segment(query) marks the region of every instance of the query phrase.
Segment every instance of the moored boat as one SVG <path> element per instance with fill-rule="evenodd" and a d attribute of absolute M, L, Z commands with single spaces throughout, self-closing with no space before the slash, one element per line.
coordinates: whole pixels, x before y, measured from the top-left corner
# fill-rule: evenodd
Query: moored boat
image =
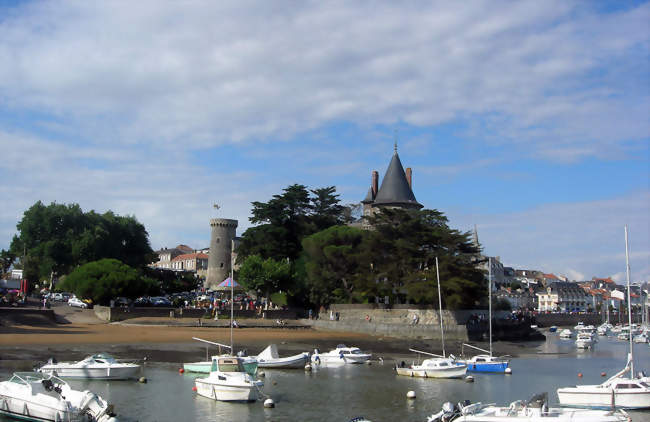
<path fill-rule="evenodd" d="M 127 362 L 120 362 L 110 355 L 105 353 L 100 353 L 89 356 L 78 362 L 57 362 L 52 359 L 46 364 L 40 367 L 37 371 L 46 374 L 51 374 L 62 378 L 85 379 L 120 380 L 135 378 L 142 367 L 138 364 Z"/>
<path fill-rule="evenodd" d="M 336 348 L 326 353 L 322 353 L 317 349 L 315 349 L 311 357 L 312 363 L 319 364 L 357 364 L 364 363 L 370 360 L 371 354 L 362 352 L 358 347 L 348 347 L 343 344 L 339 344 Z"/>
<path fill-rule="evenodd" d="M 227 357 L 219 357 L 213 360 L 211 370 L 208 377 L 195 379 L 196 392 L 200 395 L 214 400 L 223 401 L 254 401 L 258 399 L 260 391 L 264 384 L 263 381 L 257 380 L 245 371 L 243 365 L 242 358 L 233 356 Z"/>
<path fill-rule="evenodd" d="M 258 363 L 258 367 L 263 368 L 274 368 L 278 369 L 295 368 L 304 368 L 305 364 L 309 361 L 309 353 L 305 352 L 295 355 L 282 358 L 279 355 L 276 344 L 271 344 L 256 357 Z"/>
<path fill-rule="evenodd" d="M 585 409 L 571 409 L 559 407 L 549 407 L 546 393 L 533 396 L 529 401 L 514 401 L 508 406 L 501 407 L 494 404 L 472 403 L 467 401 L 454 405 L 448 402 L 444 404 L 440 412 L 429 417 L 426 422 L 513 422 L 517 421 L 536 422 L 552 421 L 557 422 L 629 422 L 629 416 L 623 411 L 619 410 L 614 412 L 608 411 Z"/>
<path fill-rule="evenodd" d="M 586 349 L 591 348 L 594 342 L 592 337 L 589 333 L 585 333 L 581 332 L 582 333 L 578 333 L 576 340 L 576 347 L 580 349 Z"/>
<path fill-rule="evenodd" d="M 433 356 L 432 358 L 425 359 L 419 364 L 406 365 L 405 363 L 396 366 L 395 369 L 398 375 L 413 377 L 432 378 L 461 378 L 465 376 L 467 371 L 467 365 L 463 363 L 457 363 L 452 356 L 448 357 L 438 356 L 430 353 L 409 349 L 412 351 Z"/>
<path fill-rule="evenodd" d="M 113 413 L 113 406 L 91 391 L 81 391 L 72 389 L 66 382 L 59 378 L 41 373 L 23 372 L 16 372 L 10 380 L 0 382 L 0 414 L 17 419 L 31 421 L 44 421 L 61 422 L 65 421 L 92 422 L 118 422 Z"/>
<path fill-rule="evenodd" d="M 573 334 L 570 329 L 564 329 L 560 332 L 559 336 L 560 338 L 569 339 L 571 338 Z"/>

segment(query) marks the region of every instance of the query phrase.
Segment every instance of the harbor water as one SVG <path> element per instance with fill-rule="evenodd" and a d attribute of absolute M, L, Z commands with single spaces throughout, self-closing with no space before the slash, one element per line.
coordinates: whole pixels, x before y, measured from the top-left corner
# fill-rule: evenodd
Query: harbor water
<path fill-rule="evenodd" d="M 232 403 L 218 402 L 198 396 L 192 390 L 195 377 L 205 375 L 179 374 L 179 364 L 149 362 L 143 371 L 148 382 L 144 384 L 133 381 L 69 381 L 74 388 L 92 390 L 114 404 L 120 421 L 348 421 L 354 417 L 363 416 L 375 422 L 390 421 L 426 421 L 427 416 L 437 412 L 445 401 L 457 402 L 465 399 L 506 405 L 515 400 L 528 398 L 536 393 L 548 391 L 551 405 L 557 404 L 556 389 L 563 386 L 600 383 L 610 376 L 624 368 L 629 344 L 611 337 L 601 337 L 592 350 L 577 351 L 574 340 L 562 340 L 555 334 L 548 334 L 546 342 L 536 347 L 521 349 L 525 356 L 511 360 L 512 375 L 474 373 L 474 383 L 457 380 L 422 379 L 397 376 L 393 370 L 394 360 L 385 358 L 383 364 L 374 360 L 371 365 L 348 365 L 337 367 L 315 369 L 310 372 L 299 370 L 266 370 L 264 393 L 275 401 L 276 407 L 269 409 L 263 408 L 263 399 L 252 403 Z M 635 370 L 650 370 L 650 347 L 646 344 L 635 344 Z M 650 421 L 650 411 L 630 412 L 633 421 Z M 0 367 L 0 375 L 4 381 L 11 375 L 11 370 L 3 363 Z M 405 355 L 396 360 L 413 361 L 417 356 Z M 415 391 L 417 399 L 407 399 L 406 395 L 409 390 Z"/>

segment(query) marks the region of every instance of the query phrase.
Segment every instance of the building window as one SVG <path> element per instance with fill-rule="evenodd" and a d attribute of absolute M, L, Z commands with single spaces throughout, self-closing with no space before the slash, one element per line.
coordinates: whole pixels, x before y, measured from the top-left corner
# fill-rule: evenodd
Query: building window
<path fill-rule="evenodd" d="M 220 268 L 223 268 L 224 267 L 224 263 L 222 263 L 224 262 L 220 263 Z"/>
<path fill-rule="evenodd" d="M 220 238 L 217 238 L 216 241 L 217 244 L 220 243 Z"/>

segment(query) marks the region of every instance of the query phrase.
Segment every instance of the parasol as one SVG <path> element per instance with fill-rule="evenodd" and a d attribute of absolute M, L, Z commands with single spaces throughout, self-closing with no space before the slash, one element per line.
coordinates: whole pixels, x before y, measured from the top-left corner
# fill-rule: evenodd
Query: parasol
<path fill-rule="evenodd" d="M 232 289 L 235 290 L 243 290 L 243 288 L 240 284 L 235 281 L 230 277 L 226 278 L 223 282 L 219 283 L 215 289 L 216 290 L 224 291 L 228 291 Z"/>

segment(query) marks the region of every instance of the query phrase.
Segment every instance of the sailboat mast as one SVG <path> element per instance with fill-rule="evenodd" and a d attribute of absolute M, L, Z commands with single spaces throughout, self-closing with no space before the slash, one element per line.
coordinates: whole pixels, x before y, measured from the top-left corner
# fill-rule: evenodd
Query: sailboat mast
<path fill-rule="evenodd" d="M 489 283 L 488 287 L 489 295 L 489 356 L 492 357 L 492 305 L 491 298 L 492 278 L 491 257 L 488 258 L 489 274 Z"/>
<path fill-rule="evenodd" d="M 233 262 L 234 244 L 234 240 L 231 240 L 231 277 L 230 275 L 231 281 L 231 305 L 230 328 L 230 348 L 232 354 L 234 355 L 233 342 L 233 331 L 234 309 L 234 267 Z"/>
<path fill-rule="evenodd" d="M 628 250 L 628 228 L 625 224 L 625 240 L 626 262 L 627 293 L 628 309 L 629 331 L 629 337 L 630 359 L 631 364 L 630 369 L 630 379 L 634 379 L 634 367 L 633 344 L 633 336 L 632 323 L 631 304 L 630 281 L 629 251 Z"/>
<path fill-rule="evenodd" d="M 446 357 L 445 348 L 444 336 L 443 319 L 442 309 L 441 294 L 440 282 L 438 262 L 438 258 L 437 257 L 435 258 L 436 266 L 437 282 L 438 286 L 439 306 L 439 315 L 441 330 L 442 349 L 443 357 Z"/>

